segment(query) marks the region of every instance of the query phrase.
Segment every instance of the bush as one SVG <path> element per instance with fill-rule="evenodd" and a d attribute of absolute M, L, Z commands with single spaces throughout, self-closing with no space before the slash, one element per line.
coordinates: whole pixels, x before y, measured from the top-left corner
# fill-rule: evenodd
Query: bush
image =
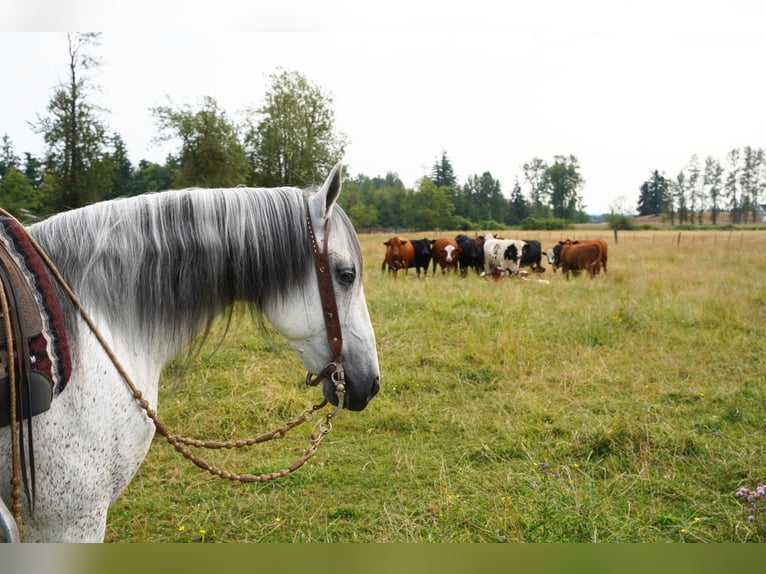
<path fill-rule="evenodd" d="M 452 219 L 451 228 L 456 230 L 465 231 L 474 230 L 478 228 L 474 222 L 469 219 L 462 216 L 453 216 Z"/>
<path fill-rule="evenodd" d="M 610 229 L 617 230 L 633 230 L 634 228 L 633 220 L 626 215 L 618 214 L 611 214 L 608 219 Z"/>
<path fill-rule="evenodd" d="M 568 220 L 559 218 L 550 218 L 528 217 L 523 220 L 520 226 L 522 230 L 563 230 L 574 229 L 574 226 L 572 222 Z"/>

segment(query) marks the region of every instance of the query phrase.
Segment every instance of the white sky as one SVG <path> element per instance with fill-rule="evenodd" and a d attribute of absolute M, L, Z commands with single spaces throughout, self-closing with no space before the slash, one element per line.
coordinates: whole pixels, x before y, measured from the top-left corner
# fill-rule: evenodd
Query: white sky
<path fill-rule="evenodd" d="M 550 163 L 557 154 L 577 156 L 585 182 L 582 192 L 588 213 L 603 213 L 618 203 L 635 210 L 639 187 L 656 168 L 673 178 L 696 153 L 702 164 L 708 154 L 722 160 L 729 149 L 747 146 L 766 149 L 766 32 L 766 3 L 761 0 L 645 0 L 631 3 L 593 0 L 531 0 L 524 3 L 480 0 L 467 2 L 386 0 L 372 4 L 354 0 L 216 1 L 207 10 L 192 9 L 189 0 L 138 0 L 118 5 L 100 0 L 59 1 L 53 0 L 0 1 L 0 137 L 7 132 L 17 153 L 43 154 L 43 140 L 28 127 L 45 110 L 55 85 L 67 77 L 66 34 L 30 31 L 81 30 L 102 31 L 102 69 L 92 78 L 103 87 L 98 101 L 110 110 L 105 123 L 124 138 L 133 163 L 145 158 L 162 163 L 171 147 L 151 145 L 158 131 L 149 107 L 168 103 L 197 105 L 203 96 L 213 96 L 233 120 L 244 107 L 260 107 L 270 76 L 278 67 L 298 71 L 333 97 L 337 128 L 350 139 L 345 159 L 352 175 L 397 173 L 406 185 L 412 187 L 446 151 L 460 182 L 489 170 L 508 195 L 517 176 L 523 184 L 522 164 L 537 156 Z"/>

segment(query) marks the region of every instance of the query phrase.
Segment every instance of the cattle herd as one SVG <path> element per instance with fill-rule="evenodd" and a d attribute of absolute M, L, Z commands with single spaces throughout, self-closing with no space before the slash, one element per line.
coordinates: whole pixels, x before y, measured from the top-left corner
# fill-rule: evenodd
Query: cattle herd
<path fill-rule="evenodd" d="M 406 273 L 409 268 L 415 267 L 418 276 L 427 275 L 430 264 L 434 275 L 438 265 L 443 273 L 453 272 L 466 278 L 471 268 L 480 276 L 499 279 L 505 275 L 527 277 L 529 272 L 521 268 L 528 267 L 533 274 L 546 271 L 542 264 L 543 249 L 539 240 L 503 239 L 494 234 L 479 234 L 475 239 L 460 233 L 454 239 L 445 237 L 432 240 L 426 239 L 409 239 L 397 236 L 384 242 L 386 249 L 381 271 L 387 270 L 396 278 L 399 270 Z M 607 273 L 608 245 L 602 239 L 568 240 L 559 242 L 544 253 L 554 272 L 559 268 L 568 280 L 570 273 L 577 275 L 584 269 L 592 279 L 603 269 Z"/>

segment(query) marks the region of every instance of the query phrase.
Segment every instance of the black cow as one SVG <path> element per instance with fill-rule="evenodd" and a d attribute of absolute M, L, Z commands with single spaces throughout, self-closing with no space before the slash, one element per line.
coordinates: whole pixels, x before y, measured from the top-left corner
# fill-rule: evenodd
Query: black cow
<path fill-rule="evenodd" d="M 459 263 L 460 273 L 462 277 L 466 277 L 469 268 L 474 268 L 477 273 L 480 274 L 484 264 L 484 256 L 483 249 L 479 246 L 475 240 L 464 234 L 459 234 L 454 238 L 461 250 L 459 257 Z"/>
<path fill-rule="evenodd" d="M 417 272 L 417 276 L 420 277 L 421 269 L 422 268 L 426 274 L 432 258 L 431 245 L 431 241 L 426 238 L 416 240 L 410 240 L 410 242 L 413 246 L 415 251 L 414 259 L 411 265 L 415 267 Z"/>
<path fill-rule="evenodd" d="M 525 240 L 525 244 L 522 250 L 521 260 L 519 266 L 520 267 L 528 266 L 533 272 L 540 273 L 544 272 L 545 268 L 541 265 L 542 253 L 541 243 L 536 240 Z"/>

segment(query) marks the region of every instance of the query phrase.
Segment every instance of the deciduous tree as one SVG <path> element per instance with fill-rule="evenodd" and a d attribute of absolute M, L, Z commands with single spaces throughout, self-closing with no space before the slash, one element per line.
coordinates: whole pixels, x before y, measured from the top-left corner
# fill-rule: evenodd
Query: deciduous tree
<path fill-rule="evenodd" d="M 47 148 L 46 164 L 51 177 L 46 200 L 53 211 L 75 208 L 103 198 L 110 190 L 110 180 L 103 172 L 106 166 L 102 160 L 106 142 L 106 128 L 101 116 L 105 110 L 91 101 L 91 93 L 97 86 L 89 81 L 88 71 L 100 66 L 100 60 L 92 54 L 92 49 L 100 45 L 100 34 L 94 33 L 67 34 L 68 46 L 68 80 L 56 87 L 47 109 L 48 115 L 39 119 L 34 129 L 43 135 Z"/>
<path fill-rule="evenodd" d="M 208 96 L 203 98 L 200 106 L 196 109 L 188 105 L 177 107 L 170 105 L 152 108 L 160 133 L 156 139 L 160 141 L 180 140 L 181 146 L 177 156 L 177 166 L 173 173 L 173 187 L 230 187 L 248 183 L 250 169 L 244 148 L 240 141 L 237 127 L 219 107 L 215 99 Z"/>
<path fill-rule="evenodd" d="M 332 97 L 298 72 L 281 70 L 270 76 L 271 84 L 265 96 L 265 104 L 257 110 L 249 110 L 245 125 L 245 146 L 254 171 L 254 180 L 258 185 L 267 186 L 292 185 L 301 187 L 322 181 L 334 164 L 341 160 L 346 144 L 346 135 L 336 131 Z"/>

